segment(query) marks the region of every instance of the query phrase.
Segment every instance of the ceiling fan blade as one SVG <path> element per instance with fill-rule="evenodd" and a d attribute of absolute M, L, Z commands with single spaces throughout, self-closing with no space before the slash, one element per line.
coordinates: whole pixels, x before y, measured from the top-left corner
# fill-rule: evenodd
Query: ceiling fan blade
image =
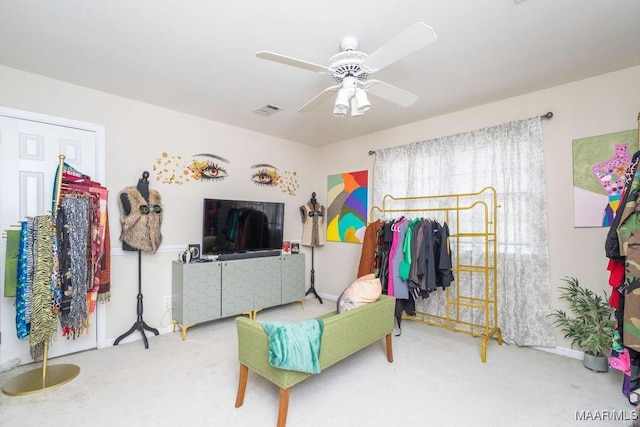
<path fill-rule="evenodd" d="M 411 105 L 417 101 L 418 96 L 410 92 L 384 82 L 377 80 L 368 80 L 365 87 L 369 93 L 404 107 Z"/>
<path fill-rule="evenodd" d="M 275 53 L 267 51 L 261 51 L 256 53 L 256 56 L 259 58 L 265 59 L 304 69 L 320 73 L 328 73 L 329 69 L 325 66 L 320 65 L 297 59 L 289 57 Z"/>
<path fill-rule="evenodd" d="M 332 92 L 336 91 L 340 89 L 340 85 L 335 85 L 337 86 L 332 86 L 324 90 L 317 95 L 298 110 L 298 112 L 307 112 L 311 111 L 327 100 L 333 96 Z"/>
<path fill-rule="evenodd" d="M 372 70 L 379 70 L 416 51 L 436 41 L 437 36 L 433 28 L 422 22 L 417 22 L 407 29 L 395 37 L 388 41 L 369 55 L 365 61 L 365 65 Z"/>

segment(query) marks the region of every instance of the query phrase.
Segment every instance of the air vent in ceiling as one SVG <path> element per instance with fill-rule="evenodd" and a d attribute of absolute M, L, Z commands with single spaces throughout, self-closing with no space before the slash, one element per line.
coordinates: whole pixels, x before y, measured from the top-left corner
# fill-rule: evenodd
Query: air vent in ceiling
<path fill-rule="evenodd" d="M 281 107 L 276 106 L 271 104 L 268 104 L 254 111 L 256 113 L 260 115 L 267 116 L 268 116 L 272 115 L 281 110 Z"/>

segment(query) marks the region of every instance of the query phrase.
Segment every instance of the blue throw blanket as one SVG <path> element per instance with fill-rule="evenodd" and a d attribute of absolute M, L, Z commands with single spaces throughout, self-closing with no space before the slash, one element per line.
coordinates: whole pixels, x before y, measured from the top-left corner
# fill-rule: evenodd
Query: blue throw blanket
<path fill-rule="evenodd" d="M 320 318 L 311 320 L 293 323 L 285 323 L 274 321 L 267 321 L 262 323 L 263 329 L 268 336 L 269 344 L 269 361 L 271 365 L 277 368 L 316 374 L 320 373 L 319 357 L 324 323 Z"/>

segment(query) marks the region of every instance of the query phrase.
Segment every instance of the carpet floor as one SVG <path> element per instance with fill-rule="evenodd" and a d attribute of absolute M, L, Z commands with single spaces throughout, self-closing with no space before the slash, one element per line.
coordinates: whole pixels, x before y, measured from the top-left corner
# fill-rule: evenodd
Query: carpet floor
<path fill-rule="evenodd" d="M 385 358 L 384 339 L 292 388 L 288 414 L 288 426 L 563 426 L 573 425 L 630 426 L 636 414 L 621 391 L 623 375 L 619 372 L 595 373 L 584 368 L 579 360 L 537 350 L 488 341 L 486 364 L 480 361 L 482 339 L 415 322 L 403 321 L 401 335 L 393 339 L 394 363 L 389 364 Z M 241 408 L 234 408 L 238 380 L 237 341 L 234 318 L 228 318 L 191 327 L 184 342 L 178 332 L 149 337 L 149 348 L 145 349 L 141 340 L 102 349 L 81 352 L 49 360 L 48 366 L 63 363 L 79 365 L 80 373 L 74 380 L 57 388 L 24 396 L 0 395 L 0 425 L 7 426 L 233 426 L 274 426 L 277 420 L 278 388 L 250 371 L 244 404 Z M 265 310 L 258 314 L 258 320 L 294 321 L 308 319 L 334 309 L 335 301 L 308 299 L 303 310 L 298 303 Z M 21 366 L 0 375 L 0 385 L 24 372 L 41 368 L 41 363 Z"/>

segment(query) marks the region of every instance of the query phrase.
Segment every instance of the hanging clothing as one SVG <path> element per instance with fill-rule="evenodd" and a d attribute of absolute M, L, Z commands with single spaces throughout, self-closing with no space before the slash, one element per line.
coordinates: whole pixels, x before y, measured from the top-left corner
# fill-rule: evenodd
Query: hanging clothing
<path fill-rule="evenodd" d="M 637 267 L 640 257 L 636 250 L 634 237 L 640 230 L 636 222 L 638 215 L 636 208 L 640 193 L 640 181 L 637 170 L 640 159 L 640 150 L 634 154 L 630 164 L 625 173 L 625 183 L 616 212 L 605 240 L 605 253 L 609 260 L 606 268 L 610 273 L 609 280 L 612 290 L 609 299 L 610 305 L 615 308 L 616 329 L 609 362 L 612 368 L 623 371 L 624 375 L 622 390 L 630 403 L 636 404 L 640 403 L 633 398 L 640 388 L 640 339 L 640 335 L 633 322 L 640 317 L 640 302 L 636 294 L 640 288 L 640 272 Z"/>
<path fill-rule="evenodd" d="M 110 274 L 105 274 L 103 266 L 110 262 L 110 241 L 107 210 L 108 194 L 108 189 L 89 177 L 65 165 L 62 177 L 63 184 L 58 207 L 62 205 L 61 201 L 66 197 L 80 197 L 87 198 L 90 202 L 90 217 L 87 253 L 87 261 L 89 265 L 88 275 L 90 288 L 88 292 L 89 304 L 88 309 L 90 314 L 94 312 L 98 300 L 104 302 L 108 300 L 106 294 L 109 290 Z M 58 293 L 60 286 L 60 278 L 54 277 L 53 289 Z M 61 298 L 57 293 L 54 297 L 54 310 L 58 310 Z M 59 263 L 59 257 L 54 251 L 54 271 Z M 55 234 L 54 243 L 54 250 L 59 242 L 55 239 L 59 235 Z M 60 226 L 58 220 L 55 225 Z"/>
<path fill-rule="evenodd" d="M 404 218 L 396 227 L 395 237 L 397 240 L 396 249 L 392 256 L 393 257 L 392 262 L 393 288 L 394 296 L 400 299 L 408 299 L 408 291 L 407 280 L 402 276 L 401 269 L 402 264 L 405 257 L 404 250 L 405 237 L 408 231 L 410 221 Z"/>
<path fill-rule="evenodd" d="M 388 280 L 387 287 L 389 296 L 395 296 L 395 285 L 396 277 L 399 278 L 399 274 L 396 274 L 396 267 L 394 262 L 399 243 L 398 236 L 398 227 L 404 222 L 404 218 L 402 218 L 397 221 L 391 226 L 391 232 L 392 238 L 390 247 L 389 251 L 388 264 Z"/>
<path fill-rule="evenodd" d="M 436 234 L 436 242 L 438 254 L 437 255 L 437 274 L 436 278 L 437 286 L 444 288 L 448 287 L 455 280 L 452 269 L 453 266 L 450 249 L 448 244 L 449 232 L 448 224 L 445 222 L 441 224 L 436 222 L 437 229 Z"/>
<path fill-rule="evenodd" d="M 65 250 L 60 255 L 60 265 L 64 279 L 60 315 L 60 321 L 63 332 L 63 336 L 74 337 L 86 331 L 89 311 L 87 296 L 93 285 L 91 264 L 90 239 L 89 240 L 93 212 L 90 198 L 68 195 L 62 200 L 61 207 L 65 220 L 63 227 L 64 232 L 59 234 L 61 245 Z"/>
<path fill-rule="evenodd" d="M 110 262 L 111 246 L 108 213 L 105 213 L 106 218 L 105 231 L 105 235 L 103 243 L 103 251 L 101 259 L 100 257 L 99 275 L 98 302 L 103 303 L 108 302 L 110 299 L 111 284 L 110 279 Z"/>
<path fill-rule="evenodd" d="M 375 268 L 375 251 L 377 240 L 377 236 L 381 221 L 379 219 L 367 225 L 364 236 L 363 241 L 361 255 L 358 268 L 357 277 L 358 278 L 374 272 Z"/>
<path fill-rule="evenodd" d="M 393 239 L 393 222 L 387 222 L 380 227 L 378 235 L 378 248 L 375 252 L 379 253 L 380 263 L 379 277 L 381 281 L 383 292 L 388 295 L 389 261 L 389 255 L 391 246 Z"/>
<path fill-rule="evenodd" d="M 324 245 L 326 241 L 324 224 L 325 210 L 324 206 L 320 205 L 313 205 L 310 201 L 308 203 L 300 207 L 300 213 L 303 226 L 302 245 L 307 246 L 317 246 Z"/>
<path fill-rule="evenodd" d="M 409 280 L 411 266 L 412 262 L 412 247 L 413 231 L 415 227 L 419 222 L 417 218 L 409 223 L 404 236 L 402 250 L 403 248 L 403 258 L 400 265 L 399 272 L 401 278 L 405 281 Z"/>
<path fill-rule="evenodd" d="M 425 253 L 424 238 L 425 228 L 428 221 L 424 220 L 420 220 L 414 227 L 412 239 L 412 257 L 413 257 L 410 268 L 409 280 L 408 281 L 410 289 L 413 290 L 414 295 L 418 295 L 421 290 L 426 290 L 426 277 L 424 274 Z"/>
<path fill-rule="evenodd" d="M 27 223 L 33 219 L 29 219 L 21 223 L 19 252 L 18 259 L 18 272 L 16 294 L 16 329 L 18 339 L 24 339 L 29 335 L 30 323 L 30 318 L 27 318 L 27 299 L 30 298 L 30 292 L 31 288 L 28 282 L 31 278 L 31 274 L 33 262 L 33 255 L 31 251 L 32 245 L 29 243 L 32 236 L 29 231 L 31 227 Z"/>
<path fill-rule="evenodd" d="M 20 244 L 20 230 L 15 230 L 6 230 L 6 243 L 5 266 L 4 289 L 4 297 L 15 297 L 16 295 L 18 271 L 18 260 Z"/>
<path fill-rule="evenodd" d="M 367 239 L 368 244 L 362 246 L 361 263 L 365 267 L 372 265 L 368 260 L 372 257 L 375 274 L 380 280 L 384 293 L 397 298 L 396 315 L 399 327 L 401 313 L 404 312 L 411 316 L 415 315 L 415 300 L 421 297 L 426 298 L 439 287 L 445 289 L 454 281 L 453 268 L 450 249 L 448 244 L 449 230 L 446 222 L 441 224 L 436 221 L 421 219 L 410 220 L 403 217 L 397 220 L 384 221 L 380 220 L 370 224 L 364 235 L 376 236 Z M 369 240 L 373 241 L 374 249 L 370 247 Z"/>
<path fill-rule="evenodd" d="M 640 213 L 636 209 L 637 201 L 640 197 L 640 175 L 636 173 L 629 191 L 628 201 L 620 213 L 620 221 L 618 229 L 618 237 L 620 244 L 621 255 L 625 257 L 625 269 L 624 290 L 625 294 L 623 326 L 623 341 L 626 346 L 635 350 L 640 350 L 640 331 L 635 325 L 640 317 L 640 221 Z"/>
<path fill-rule="evenodd" d="M 119 193 L 118 200 L 122 229 L 120 237 L 121 241 L 138 250 L 155 253 L 162 241 L 161 229 L 162 219 L 162 207 L 160 194 L 154 190 L 149 190 L 149 200 L 147 201 L 136 187 L 127 187 Z M 122 201 L 122 195 L 126 195 L 131 207 L 130 213 L 126 214 Z"/>
<path fill-rule="evenodd" d="M 34 270 L 31 323 L 29 339 L 31 357 L 35 361 L 43 359 L 45 345 L 49 345 L 52 341 L 57 328 L 56 319 L 51 307 L 51 275 L 53 264 L 53 246 L 52 241 L 53 219 L 50 215 L 36 216 L 36 237 Z"/>

